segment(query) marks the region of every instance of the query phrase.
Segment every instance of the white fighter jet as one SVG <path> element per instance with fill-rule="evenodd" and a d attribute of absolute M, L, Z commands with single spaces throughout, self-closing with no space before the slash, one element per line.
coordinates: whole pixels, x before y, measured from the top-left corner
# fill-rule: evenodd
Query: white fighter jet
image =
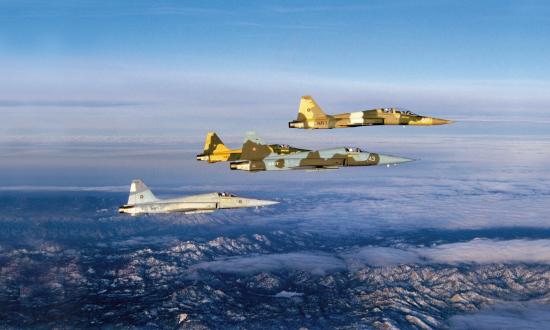
<path fill-rule="evenodd" d="M 168 199 L 160 199 L 156 198 L 150 189 L 140 180 L 133 180 L 130 189 L 129 199 L 127 204 L 122 206 L 118 209 L 119 213 L 127 213 L 133 216 L 144 214 L 171 213 L 180 212 L 185 214 L 202 213 L 207 213 L 212 212 L 218 209 L 225 209 L 259 207 L 277 204 L 279 202 L 273 201 L 256 199 L 244 198 L 228 193 L 218 192 Z"/>

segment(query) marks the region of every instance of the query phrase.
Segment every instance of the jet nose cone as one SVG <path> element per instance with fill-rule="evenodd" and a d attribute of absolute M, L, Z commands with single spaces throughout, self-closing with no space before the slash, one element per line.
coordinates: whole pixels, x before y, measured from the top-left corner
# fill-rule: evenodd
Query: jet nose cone
<path fill-rule="evenodd" d="M 280 203 L 276 201 L 264 200 L 252 200 L 251 203 L 252 207 L 253 206 L 259 207 L 273 205 L 278 204 Z"/>
<path fill-rule="evenodd" d="M 380 158 L 379 165 L 394 165 L 402 163 L 411 162 L 416 160 L 408 158 L 394 156 L 384 155 L 380 155 Z"/>
<path fill-rule="evenodd" d="M 449 124 L 453 123 L 453 121 L 444 119 L 434 118 L 432 120 L 432 124 L 435 125 L 440 125 Z"/>

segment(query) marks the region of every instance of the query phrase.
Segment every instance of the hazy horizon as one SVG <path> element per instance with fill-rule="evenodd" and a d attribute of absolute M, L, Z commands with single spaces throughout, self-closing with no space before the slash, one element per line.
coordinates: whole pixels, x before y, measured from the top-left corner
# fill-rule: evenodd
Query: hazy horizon
<path fill-rule="evenodd" d="M 550 197 L 550 4 L 544 1 L 261 1 L 68 1 L 0 0 L 0 297 L 0 327 L 55 327 L 220 328 L 360 328 L 547 328 L 550 287 L 550 220 L 547 213 Z M 417 161 L 390 167 L 376 166 L 313 172 L 295 171 L 252 173 L 230 170 L 227 163 L 211 164 L 196 161 L 208 131 L 215 131 L 229 147 L 240 148 L 245 132 L 254 130 L 264 141 L 311 149 L 351 146 L 379 153 L 412 158 Z M 223 190 L 247 197 L 275 200 L 281 203 L 261 209 L 219 210 L 213 214 L 124 216 L 116 211 L 127 199 L 130 181 L 140 177 L 160 198 Z M 330 114 L 384 107 L 400 107 L 420 114 L 453 120 L 454 124 L 429 127 L 384 126 L 312 131 L 289 129 L 302 95 L 310 95 Z"/>

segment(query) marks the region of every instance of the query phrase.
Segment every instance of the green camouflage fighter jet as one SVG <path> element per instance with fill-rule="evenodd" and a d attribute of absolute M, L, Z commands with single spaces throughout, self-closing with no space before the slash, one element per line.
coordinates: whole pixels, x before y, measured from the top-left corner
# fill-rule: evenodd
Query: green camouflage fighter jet
<path fill-rule="evenodd" d="M 303 96 L 300 103 L 298 116 L 296 120 L 289 122 L 289 128 L 314 129 L 327 129 L 379 125 L 406 125 L 425 126 L 449 124 L 453 121 L 418 115 L 408 111 L 395 108 L 383 108 L 333 115 L 329 115 L 325 114 L 311 96 Z"/>
<path fill-rule="evenodd" d="M 268 145 L 261 144 L 256 141 L 250 140 L 246 140 L 242 148 L 242 153 L 239 161 L 230 162 L 230 168 L 233 170 L 241 170 L 253 172 L 261 171 L 284 170 L 316 170 L 337 169 L 341 167 L 364 166 L 385 165 L 389 166 L 412 161 L 414 159 L 379 154 L 363 151 L 358 148 L 348 148 L 344 147 L 328 149 L 307 151 L 284 155 L 273 153 Z"/>

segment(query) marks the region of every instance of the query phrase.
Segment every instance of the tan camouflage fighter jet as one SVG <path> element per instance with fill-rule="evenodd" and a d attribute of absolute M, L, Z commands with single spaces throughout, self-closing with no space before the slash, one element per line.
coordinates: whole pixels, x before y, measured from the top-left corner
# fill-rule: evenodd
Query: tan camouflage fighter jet
<path fill-rule="evenodd" d="M 258 143 L 252 140 L 248 140 L 243 144 L 240 160 L 231 162 L 229 167 L 233 170 L 240 170 L 254 172 L 261 171 L 284 170 L 317 170 L 336 169 L 343 167 L 384 165 L 388 166 L 413 161 L 413 159 L 379 154 L 363 151 L 358 148 L 348 148 L 344 147 L 319 150 L 298 152 L 284 155 L 273 153 L 269 146 Z"/>
<path fill-rule="evenodd" d="M 140 180 L 133 180 L 130 189 L 128 203 L 119 208 L 119 213 L 126 213 L 135 216 L 143 214 L 173 213 L 178 212 L 186 214 L 203 213 L 209 213 L 219 209 L 227 209 L 259 207 L 277 204 L 279 202 L 273 201 L 256 199 L 244 198 L 228 193 L 218 192 L 168 199 L 158 199 L 146 185 Z"/>
<path fill-rule="evenodd" d="M 379 125 L 407 125 L 424 126 L 450 124 L 453 121 L 448 120 L 418 115 L 409 111 L 392 108 L 383 108 L 333 115 L 326 115 L 311 96 L 303 96 L 300 103 L 298 116 L 296 120 L 289 122 L 289 128 L 314 129 L 327 129 Z"/>
<path fill-rule="evenodd" d="M 230 161 L 235 161 L 240 159 L 242 151 L 241 149 L 229 149 L 222 141 L 215 132 L 209 132 L 206 137 L 204 146 L 203 153 L 196 156 L 197 161 L 207 161 L 208 163 L 212 163 Z M 274 144 L 266 145 L 272 153 L 282 155 L 309 150 L 305 149 L 296 148 L 288 145 Z M 260 139 L 255 132 L 247 132 L 245 141 L 250 140 L 262 144 Z"/>

